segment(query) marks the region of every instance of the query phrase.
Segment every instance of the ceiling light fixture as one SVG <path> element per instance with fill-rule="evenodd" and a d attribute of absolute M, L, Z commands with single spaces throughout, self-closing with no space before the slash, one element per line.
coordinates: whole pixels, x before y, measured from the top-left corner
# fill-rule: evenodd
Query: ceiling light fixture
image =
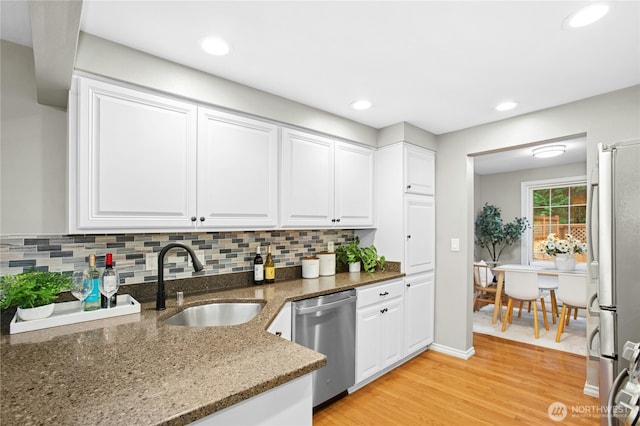
<path fill-rule="evenodd" d="M 579 10 L 566 18 L 564 22 L 564 27 L 575 28 L 580 28 L 591 24 L 599 20 L 607 14 L 609 10 L 609 6 L 604 3 L 594 3 Z"/>
<path fill-rule="evenodd" d="M 551 146 L 546 146 L 538 148 L 532 149 L 532 153 L 535 158 L 548 158 L 555 157 L 561 155 L 565 152 L 566 146 L 564 145 L 549 145 Z"/>
<path fill-rule="evenodd" d="M 506 111 L 514 109 L 518 104 L 517 102 L 513 101 L 507 101 L 499 104 L 494 108 L 498 111 Z"/>
<path fill-rule="evenodd" d="M 216 56 L 223 56 L 228 54 L 231 50 L 230 45 L 224 40 L 220 38 L 216 37 L 206 37 L 200 41 L 200 47 L 207 53 Z"/>
<path fill-rule="evenodd" d="M 358 99 L 360 100 L 356 100 L 351 103 L 351 107 L 356 110 L 365 110 L 371 108 L 372 104 L 370 101 L 363 99 Z"/>

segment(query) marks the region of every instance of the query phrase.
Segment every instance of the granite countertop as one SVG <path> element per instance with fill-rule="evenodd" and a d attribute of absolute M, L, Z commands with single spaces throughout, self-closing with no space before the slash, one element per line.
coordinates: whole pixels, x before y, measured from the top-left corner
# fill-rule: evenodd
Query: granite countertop
<path fill-rule="evenodd" d="M 269 285 L 246 287 L 185 297 L 183 306 L 176 306 L 175 298 L 168 298 L 166 311 L 155 311 L 155 303 L 142 303 L 141 313 L 0 337 L 1 375 L 0 407 L 3 424 L 50 424 L 83 425 L 93 424 L 182 425 L 203 417 L 313 371 L 326 363 L 325 356 L 265 331 L 286 301 L 297 300 L 401 277 L 401 272 L 383 271 L 373 274 L 344 273 L 316 279 L 294 279 Z M 163 325 L 162 321 L 185 307 L 214 301 L 262 301 L 266 304 L 257 316 L 247 323 L 235 326 L 196 328 Z"/>

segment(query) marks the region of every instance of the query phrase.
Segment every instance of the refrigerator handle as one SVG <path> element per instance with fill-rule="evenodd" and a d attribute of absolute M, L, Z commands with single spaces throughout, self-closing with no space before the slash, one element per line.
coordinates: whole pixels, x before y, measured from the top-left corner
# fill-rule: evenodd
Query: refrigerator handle
<path fill-rule="evenodd" d="M 597 198 L 599 195 L 597 191 L 598 187 L 598 183 L 593 183 L 590 187 L 590 197 L 589 197 L 591 205 L 587 211 L 587 217 L 586 219 L 589 226 L 587 230 L 587 249 L 588 253 L 591 253 L 591 260 L 597 262 L 598 260 L 597 251 L 593 251 L 594 243 L 593 245 L 594 228 L 595 224 L 592 220 L 594 216 L 592 210 L 598 206 L 598 202 Z"/>
<path fill-rule="evenodd" d="M 607 422 L 608 426 L 614 426 L 614 420 L 613 413 L 614 401 L 615 397 L 619 390 L 623 381 L 627 378 L 628 374 L 628 369 L 624 368 L 612 383 L 610 392 L 608 396 L 607 409 L 606 408 L 607 416 Z"/>
<path fill-rule="evenodd" d="M 597 293 L 594 293 L 590 298 L 588 303 L 587 306 L 587 310 L 590 316 L 594 317 L 598 317 L 600 315 L 600 311 L 598 305 L 594 306 L 593 302 L 597 299 Z"/>
<path fill-rule="evenodd" d="M 599 360 L 601 354 L 594 352 L 593 346 L 593 343 L 595 339 L 599 332 L 599 328 L 597 325 L 592 331 L 587 340 L 587 351 L 589 359 L 594 360 Z"/>

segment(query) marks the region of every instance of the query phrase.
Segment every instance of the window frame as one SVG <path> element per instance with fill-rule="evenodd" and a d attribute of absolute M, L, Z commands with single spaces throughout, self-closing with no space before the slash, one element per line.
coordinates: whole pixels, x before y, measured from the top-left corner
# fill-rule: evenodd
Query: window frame
<path fill-rule="evenodd" d="M 586 175 L 574 176 L 521 182 L 521 217 L 526 217 L 532 226 L 533 222 L 532 215 L 533 213 L 533 191 L 539 189 L 566 187 L 582 185 L 587 186 L 587 179 Z M 531 227 L 526 230 L 521 239 L 521 264 L 526 265 L 531 265 L 540 264 L 544 265 L 550 263 L 550 261 L 534 261 L 532 256 L 533 252 L 533 229 Z"/>

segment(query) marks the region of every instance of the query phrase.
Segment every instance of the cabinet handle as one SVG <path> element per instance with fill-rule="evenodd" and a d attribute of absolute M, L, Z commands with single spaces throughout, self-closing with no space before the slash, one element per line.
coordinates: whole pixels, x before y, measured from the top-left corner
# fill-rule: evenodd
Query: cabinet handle
<path fill-rule="evenodd" d="M 203 216 L 204 217 L 200 217 L 200 221 L 203 222 L 205 221 L 205 217 Z"/>
<path fill-rule="evenodd" d="M 411 285 L 412 284 L 408 283 L 407 282 L 406 287 L 410 287 Z"/>
<path fill-rule="evenodd" d="M 280 337 L 282 336 L 282 332 L 280 331 L 276 331 L 275 334 L 276 336 Z"/>
<path fill-rule="evenodd" d="M 337 221 L 336 222 L 340 223 L 338 222 L 340 222 L 340 218 L 339 218 L 335 220 Z"/>
<path fill-rule="evenodd" d="M 379 295 L 381 296 L 385 296 L 389 294 L 386 290 L 384 293 L 380 293 Z"/>
<path fill-rule="evenodd" d="M 411 185 L 407 185 L 407 189 L 411 189 Z"/>
<path fill-rule="evenodd" d="M 192 216 L 191 219 L 192 222 L 194 222 L 198 219 L 194 216 Z"/>
<path fill-rule="evenodd" d="M 388 310 L 389 309 L 385 308 L 379 311 L 383 314 L 387 312 Z"/>
<path fill-rule="evenodd" d="M 411 239 L 411 235 L 407 235 L 407 239 Z"/>
<path fill-rule="evenodd" d="M 335 223 L 336 221 L 335 217 L 334 219 L 331 220 L 332 223 Z"/>

